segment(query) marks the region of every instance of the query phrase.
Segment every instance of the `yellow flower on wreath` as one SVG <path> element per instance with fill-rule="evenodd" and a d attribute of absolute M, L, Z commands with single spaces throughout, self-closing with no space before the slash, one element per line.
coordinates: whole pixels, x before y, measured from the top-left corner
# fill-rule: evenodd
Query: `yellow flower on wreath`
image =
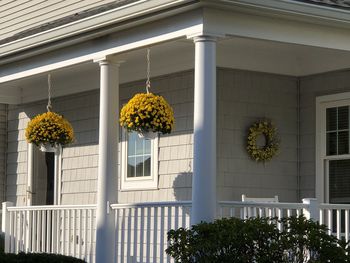
<path fill-rule="evenodd" d="M 247 151 L 252 159 L 258 162 L 260 161 L 264 162 L 269 161 L 278 153 L 280 141 L 277 135 L 277 130 L 273 123 L 269 120 L 265 119 L 254 123 L 249 129 L 247 140 Z M 257 140 L 260 135 L 265 136 L 265 145 L 261 147 L 257 145 Z"/>
<path fill-rule="evenodd" d="M 65 145 L 73 142 L 74 138 L 74 133 L 73 129 L 71 125 L 63 116 L 50 111 L 45 113 L 35 116 L 28 124 L 25 131 L 25 136 L 28 143 L 33 143 L 37 145 L 49 143 L 53 146 L 59 145 Z"/>
<path fill-rule="evenodd" d="M 159 132 L 163 134 L 170 133 L 174 127 L 174 115 L 173 110 L 166 100 L 162 96 L 156 95 L 152 93 L 139 93 L 129 100 L 127 104 L 123 106 L 120 113 L 120 117 L 119 121 L 121 126 L 126 128 L 128 131 L 145 132 Z"/>

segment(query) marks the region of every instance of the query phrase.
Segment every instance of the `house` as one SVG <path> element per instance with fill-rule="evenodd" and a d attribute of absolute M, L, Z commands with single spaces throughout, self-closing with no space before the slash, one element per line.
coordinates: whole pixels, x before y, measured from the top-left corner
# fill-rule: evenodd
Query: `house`
<path fill-rule="evenodd" d="M 114 262 L 113 257 L 122 262 L 161 262 L 170 260 L 164 253 L 165 230 L 192 223 L 213 220 L 217 215 L 218 201 L 238 202 L 242 195 L 265 197 L 277 195 L 282 203 L 295 203 L 294 209 L 304 209 L 305 205 L 299 203 L 302 198 L 317 198 L 319 203 L 350 203 L 349 111 L 350 99 L 350 5 L 348 1 L 312 0 L 124 0 L 42 1 L 8 0 L 0 2 L 0 199 L 3 203 L 3 226 L 8 252 L 29 251 L 62 253 L 84 258 L 90 262 Z M 163 95 L 175 110 L 176 127 L 172 134 L 146 141 L 118 127 L 118 111 L 135 93 L 145 92 L 146 66 L 146 52 L 149 47 L 150 53 L 152 92 Z M 45 111 L 48 97 L 48 74 L 51 75 L 51 89 L 53 110 L 64 115 L 72 123 L 76 137 L 75 142 L 61 149 L 53 155 L 43 153 L 25 141 L 24 131 L 30 118 Z M 279 154 L 266 163 L 252 161 L 246 150 L 248 129 L 255 121 L 268 118 L 276 125 L 280 141 Z M 336 209 L 331 204 L 324 209 Z M 348 211 L 346 206 L 337 206 Z"/>

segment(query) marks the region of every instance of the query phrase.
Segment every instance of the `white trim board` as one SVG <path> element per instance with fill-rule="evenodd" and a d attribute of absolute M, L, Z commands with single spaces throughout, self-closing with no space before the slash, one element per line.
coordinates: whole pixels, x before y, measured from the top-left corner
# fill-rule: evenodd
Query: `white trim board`
<path fill-rule="evenodd" d="M 326 156 L 326 143 L 325 134 L 326 108 L 333 107 L 337 107 L 341 106 L 350 105 L 350 92 L 346 92 L 344 93 L 340 93 L 322 96 L 316 97 L 316 120 L 315 143 L 315 161 L 316 193 L 316 198 L 321 202 L 328 202 L 329 195 L 328 193 L 329 189 L 328 170 L 327 166 L 328 162 L 324 160 L 331 160 L 336 158 L 332 157 Z M 336 159 L 344 159 L 350 157 L 350 154 L 345 155 L 337 156 Z"/>

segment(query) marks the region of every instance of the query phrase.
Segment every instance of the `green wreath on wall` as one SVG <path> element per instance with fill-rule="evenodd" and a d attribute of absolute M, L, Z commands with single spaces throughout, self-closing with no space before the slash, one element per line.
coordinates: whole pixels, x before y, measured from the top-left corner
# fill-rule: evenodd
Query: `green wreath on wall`
<path fill-rule="evenodd" d="M 252 125 L 249 129 L 247 140 L 247 149 L 248 153 L 252 159 L 258 162 L 264 162 L 269 161 L 278 153 L 280 141 L 277 135 L 277 130 L 273 123 L 269 120 L 264 119 L 256 122 Z M 259 146 L 257 143 L 259 136 L 264 136 L 265 140 L 265 145 Z"/>

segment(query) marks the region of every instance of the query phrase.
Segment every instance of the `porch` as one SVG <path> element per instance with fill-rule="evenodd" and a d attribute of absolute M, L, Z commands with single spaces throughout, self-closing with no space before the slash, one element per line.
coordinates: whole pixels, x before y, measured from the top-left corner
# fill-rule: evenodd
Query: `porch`
<path fill-rule="evenodd" d="M 89 263 L 95 262 L 96 226 L 96 206 L 81 206 L 77 205 L 17 207 L 8 202 L 4 202 L 2 212 L 2 230 L 5 234 L 5 252 L 16 253 L 21 251 L 34 252 L 57 253 L 77 257 L 85 260 Z M 167 232 L 171 229 L 186 228 L 190 227 L 191 202 L 160 202 L 125 204 L 111 204 L 109 213 L 114 215 L 114 228 L 110 231 L 114 232 L 115 242 L 113 246 L 116 262 L 161 262 L 174 262 L 165 252 L 167 245 Z M 269 216 L 284 217 L 303 214 L 306 218 L 315 220 L 328 226 L 330 234 L 349 241 L 350 220 L 350 205 L 345 205 L 318 203 L 316 199 L 303 199 L 303 203 L 272 203 L 223 201 L 218 203 L 217 210 L 217 218 L 232 217 L 245 218 L 249 215 L 261 217 Z"/>
<path fill-rule="evenodd" d="M 30 54 L 26 58 L 12 57 L 0 69 L 0 103 L 9 104 L 7 125 L 6 198 L 14 203 L 3 203 L 2 223 L 7 252 L 29 251 L 61 253 L 82 258 L 90 262 L 103 262 L 112 262 L 112 251 L 119 262 L 171 262 L 164 251 L 167 243 L 166 234 L 169 229 L 189 226 L 200 221 L 229 216 L 244 217 L 249 211 L 256 215 L 276 215 L 280 217 L 302 213 L 331 227 L 330 233 L 349 240 L 349 205 L 326 204 L 322 202 L 350 202 L 349 189 L 343 189 L 346 196 L 340 201 L 336 195 L 339 184 L 329 182 L 329 178 L 347 177 L 336 170 L 337 166 L 350 167 L 350 147 L 338 152 L 338 141 L 350 136 L 338 136 L 339 132 L 350 134 L 350 129 L 326 129 L 326 111 L 350 105 L 350 93 L 344 105 L 344 98 L 334 97 L 314 103 L 319 96 L 348 92 L 350 80 L 347 71 L 340 71 L 350 67 L 349 31 L 336 23 L 326 27 L 315 18 L 297 19 L 281 16 L 278 24 L 274 11 L 265 17 L 243 8 L 237 10 L 222 6 L 194 9 L 154 21 L 154 17 L 142 25 L 116 28 L 105 37 L 93 35 L 84 42 Z M 155 163 L 152 187 L 144 187 L 143 180 L 139 181 L 138 189 L 125 187 L 128 155 L 117 147 L 126 142 L 117 126 L 119 106 L 134 94 L 143 90 L 145 71 L 145 50 L 152 46 L 152 74 L 153 92 L 164 95 L 175 109 L 176 127 L 173 133 L 156 139 Z M 46 91 L 46 79 L 49 72 L 54 75 L 54 109 L 65 115 L 72 123 L 77 132 L 77 143 L 64 148 L 59 158 L 55 187 L 55 206 L 37 206 L 38 192 L 33 182 L 38 181 L 38 174 L 34 171 L 35 151 L 25 142 L 24 129 L 28 120 L 45 109 Z M 282 140 L 280 152 L 271 163 L 264 165 L 252 161 L 246 151 L 246 131 L 255 120 L 266 117 L 275 122 Z M 289 203 L 246 203 L 236 202 L 242 193 L 254 196 L 270 196 L 276 194 Z M 337 135 L 332 140 L 336 152 L 328 155 L 326 135 L 331 132 Z M 320 202 L 293 203 L 302 198 L 316 196 Z M 320 126 L 315 127 L 317 114 L 322 115 Z M 329 102 L 323 109 L 316 107 Z M 349 145 L 349 139 L 341 145 Z M 229 201 L 217 203 L 217 199 Z"/>

